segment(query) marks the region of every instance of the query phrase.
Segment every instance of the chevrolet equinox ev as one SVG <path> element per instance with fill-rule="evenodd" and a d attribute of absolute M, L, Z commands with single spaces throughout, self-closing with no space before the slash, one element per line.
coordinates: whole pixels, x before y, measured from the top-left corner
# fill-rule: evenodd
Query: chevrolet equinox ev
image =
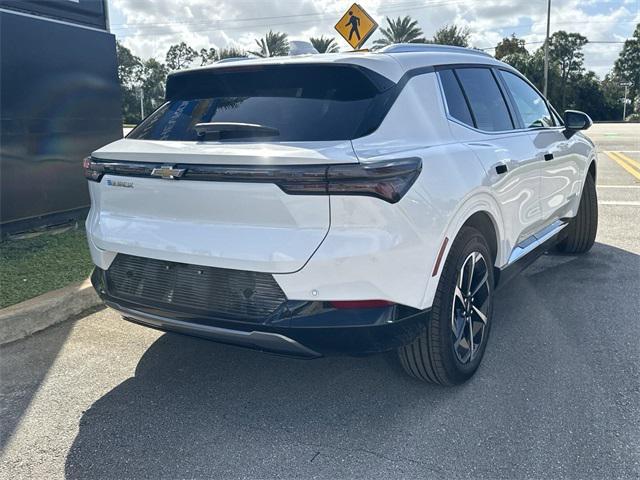
<path fill-rule="evenodd" d="M 92 259 L 96 266 L 91 280 L 102 299 L 126 319 L 147 326 L 279 354 L 310 358 L 333 354 L 359 355 L 395 350 L 406 372 L 420 379 L 446 385 L 460 384 L 474 375 L 488 344 L 496 288 L 549 249 L 572 254 L 587 252 L 592 247 L 597 229 L 596 149 L 582 131 L 592 124 L 587 114 L 570 110 L 560 116 L 534 86 L 514 68 L 481 52 L 456 47 L 399 44 L 374 53 L 358 52 L 242 60 L 171 73 L 166 82 L 166 101 L 124 138 L 99 149 L 83 162 L 93 204 L 86 223 Z"/>

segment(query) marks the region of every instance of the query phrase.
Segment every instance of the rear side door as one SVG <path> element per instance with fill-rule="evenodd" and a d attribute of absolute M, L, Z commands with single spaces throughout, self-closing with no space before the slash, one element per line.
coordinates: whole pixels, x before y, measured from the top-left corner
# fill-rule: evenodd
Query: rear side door
<path fill-rule="evenodd" d="M 529 133 L 518 129 L 518 125 L 494 68 L 479 65 L 444 68 L 438 71 L 446 102 L 451 127 L 454 135 L 471 149 L 483 165 L 487 173 L 487 181 L 501 208 L 504 221 L 506 238 L 512 247 L 538 230 L 542 221 L 539 202 L 540 188 L 540 168 Z"/>
<path fill-rule="evenodd" d="M 528 131 L 532 141 L 536 156 L 541 166 L 540 202 L 542 218 L 545 224 L 549 224 L 566 215 L 574 199 L 580 194 L 581 184 L 581 176 L 586 158 L 575 148 L 573 139 L 565 137 L 564 128 L 549 107 L 542 95 L 524 79 L 511 71 L 500 70 L 500 74 L 522 127 Z"/>

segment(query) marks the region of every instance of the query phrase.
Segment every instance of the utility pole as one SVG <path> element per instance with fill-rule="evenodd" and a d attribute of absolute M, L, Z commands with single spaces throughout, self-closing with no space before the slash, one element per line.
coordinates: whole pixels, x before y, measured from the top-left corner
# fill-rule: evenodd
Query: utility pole
<path fill-rule="evenodd" d="M 627 104 L 628 90 L 629 88 L 632 84 L 632 82 L 624 82 L 619 85 L 624 86 L 624 90 L 623 109 L 623 114 L 622 121 L 624 122 L 626 118 L 626 108 Z"/>
<path fill-rule="evenodd" d="M 145 118 L 144 109 L 144 92 L 142 87 L 141 86 L 139 90 L 140 94 L 140 105 L 141 117 L 141 121 Z"/>
<path fill-rule="evenodd" d="M 543 93 L 545 97 L 547 97 L 548 87 L 548 79 L 549 57 L 549 48 L 550 26 L 550 16 L 551 0 L 547 0 L 547 16 L 546 35 L 544 47 L 544 82 Z"/>

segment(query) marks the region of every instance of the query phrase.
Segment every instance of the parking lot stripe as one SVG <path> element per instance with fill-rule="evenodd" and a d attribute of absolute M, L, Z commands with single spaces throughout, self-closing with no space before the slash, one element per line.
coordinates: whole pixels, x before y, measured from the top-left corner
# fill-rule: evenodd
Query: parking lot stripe
<path fill-rule="evenodd" d="M 631 158 L 623 153 L 619 151 L 618 151 L 614 153 L 618 154 L 617 155 L 628 163 L 632 164 L 634 166 L 638 169 L 640 169 L 640 162 L 637 161 Z"/>
<path fill-rule="evenodd" d="M 640 201 L 599 201 L 598 204 L 601 205 L 607 205 L 626 206 L 640 206 Z"/>
<path fill-rule="evenodd" d="M 606 154 L 613 160 L 617 163 L 624 169 L 633 176 L 639 180 L 640 180 L 640 171 L 636 171 L 632 165 L 625 162 L 625 161 L 622 157 L 618 156 L 616 152 L 611 152 L 607 151 Z"/>

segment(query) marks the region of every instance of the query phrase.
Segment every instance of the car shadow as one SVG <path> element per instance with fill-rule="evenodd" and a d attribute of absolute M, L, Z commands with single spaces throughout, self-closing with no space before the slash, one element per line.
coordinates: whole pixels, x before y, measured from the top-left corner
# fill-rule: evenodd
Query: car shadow
<path fill-rule="evenodd" d="M 555 476 L 567 471 L 578 477 L 593 473 L 582 459 L 598 457 L 605 441 L 614 449 L 624 442 L 631 406 L 619 403 L 619 384 L 629 384 L 628 395 L 635 394 L 633 356 L 639 356 L 635 344 L 621 342 L 616 328 L 639 331 L 628 318 L 638 319 L 636 305 L 620 302 L 619 284 L 640 292 L 640 256 L 604 244 L 597 244 L 589 255 L 580 257 L 545 255 L 498 294 L 492 336 L 483 365 L 470 383 L 451 389 L 422 384 L 404 375 L 393 354 L 356 358 L 329 358 L 307 361 L 269 355 L 174 334 L 164 334 L 144 353 L 133 376 L 100 398 L 81 418 L 78 434 L 66 458 L 67 478 L 202 478 L 271 477 L 294 478 L 313 476 L 329 478 L 420 475 L 447 476 L 464 475 L 466 468 L 458 459 L 473 457 L 475 477 Z M 605 470 L 611 474 L 627 472 L 624 462 Z M 582 441 L 595 432 L 603 439 L 598 443 Z M 555 445 L 570 445 L 571 455 Z M 599 413 L 603 407 L 611 414 L 605 418 Z M 622 357 L 612 359 L 612 349 Z"/>

